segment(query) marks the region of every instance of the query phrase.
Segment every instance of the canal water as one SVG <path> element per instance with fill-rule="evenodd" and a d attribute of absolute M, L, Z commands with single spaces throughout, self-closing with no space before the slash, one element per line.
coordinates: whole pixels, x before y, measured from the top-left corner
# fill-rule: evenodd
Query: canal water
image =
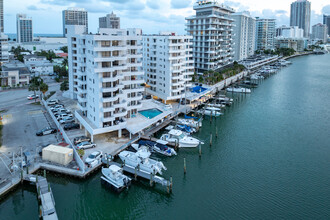
<path fill-rule="evenodd" d="M 52 175 L 47 176 L 55 197 L 57 212 L 61 219 L 262 219 L 330 219 L 330 59 L 330 55 L 313 55 L 292 59 L 293 64 L 263 82 L 249 95 L 243 95 L 240 100 L 227 110 L 224 116 L 210 123 L 208 119 L 204 119 L 202 130 L 196 135 L 205 141 L 202 151 L 202 157 L 199 158 L 197 149 L 188 149 L 180 150 L 178 156 L 171 158 L 161 158 L 168 169 L 164 175 L 167 179 L 173 175 L 173 193 L 169 195 L 160 185 L 150 189 L 148 181 L 134 182 L 129 190 L 118 195 L 101 185 L 100 172 L 83 181 Z M 0 219 L 36 219 L 38 214 L 37 200 L 34 188 L 24 187 L 17 190 L 0 203 Z M 183 161 L 185 157 L 187 162 L 187 174 L 183 173 Z M 209 136 L 213 133 L 213 146 L 209 147 Z M 215 138 L 216 125 L 220 136 Z"/>

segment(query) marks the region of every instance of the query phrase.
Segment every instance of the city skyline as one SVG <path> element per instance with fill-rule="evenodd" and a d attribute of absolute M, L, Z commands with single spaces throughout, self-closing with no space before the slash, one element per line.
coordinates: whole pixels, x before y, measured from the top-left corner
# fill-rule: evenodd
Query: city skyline
<path fill-rule="evenodd" d="M 89 13 L 89 29 L 92 33 L 97 31 L 99 17 L 104 16 L 112 11 L 122 18 L 122 24 L 123 28 L 128 28 L 135 27 L 142 28 L 144 33 L 153 33 L 161 31 L 175 31 L 181 34 L 185 34 L 185 17 L 189 16 L 193 14 L 192 6 L 195 0 L 181 0 L 173 1 L 161 0 L 156 2 L 148 0 L 126 0 L 121 2 L 114 0 L 98 0 L 88 1 L 66 0 L 57 1 L 49 0 L 32 0 L 25 4 L 23 4 L 17 0 L 13 0 L 9 2 L 4 1 L 4 21 L 5 33 L 15 33 L 15 15 L 18 13 L 25 13 L 34 19 L 35 33 L 60 34 L 62 31 L 62 11 L 70 7 L 84 7 Z M 279 0 L 275 3 L 263 2 L 256 0 L 252 0 L 248 4 L 242 0 L 226 1 L 218 1 L 232 7 L 238 12 L 246 10 L 250 11 L 252 16 L 258 16 L 262 18 L 276 18 L 278 26 L 285 25 L 289 25 L 290 19 L 290 5 L 292 1 Z M 323 14 L 330 14 L 330 4 L 325 0 L 318 1 L 312 0 L 311 25 L 322 22 Z M 46 16 L 50 19 L 41 19 Z"/>

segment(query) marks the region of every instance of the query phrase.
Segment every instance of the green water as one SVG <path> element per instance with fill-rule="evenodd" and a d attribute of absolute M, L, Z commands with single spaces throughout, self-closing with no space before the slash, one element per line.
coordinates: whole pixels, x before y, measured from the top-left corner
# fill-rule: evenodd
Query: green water
<path fill-rule="evenodd" d="M 201 159 L 196 149 L 181 149 L 177 157 L 162 159 L 168 169 L 163 176 L 168 178 L 173 175 L 173 194 L 167 195 L 165 189 L 159 186 L 150 189 L 148 181 L 133 183 L 129 191 L 118 195 L 101 185 L 99 173 L 83 181 L 52 176 L 48 176 L 55 197 L 57 212 L 61 219 L 261 219 L 330 219 L 330 86 L 330 55 L 300 57 L 293 59 L 293 64 L 265 81 L 249 95 L 244 96 L 240 101 L 226 111 L 225 116 L 210 124 L 209 120 L 204 120 L 203 126 L 197 136 L 205 141 Z M 37 219 L 36 196 L 32 188 L 19 188 L 0 204 L 0 219 Z M 210 133 L 214 134 L 216 124 L 219 131 L 218 139 L 213 138 L 213 146 L 208 147 Z M 187 175 L 183 174 L 183 158 L 187 159 Z"/>

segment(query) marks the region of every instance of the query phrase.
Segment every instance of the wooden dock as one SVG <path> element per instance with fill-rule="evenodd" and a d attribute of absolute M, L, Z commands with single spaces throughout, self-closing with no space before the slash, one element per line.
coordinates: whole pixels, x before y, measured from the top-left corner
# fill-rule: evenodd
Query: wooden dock
<path fill-rule="evenodd" d="M 52 191 L 48 182 L 46 178 L 45 177 L 29 174 L 31 175 L 28 175 L 24 176 L 23 180 L 36 185 L 37 192 L 38 196 L 38 200 L 41 202 L 40 209 L 39 217 L 45 220 L 58 220 L 58 218 L 55 207 L 55 202 Z"/>

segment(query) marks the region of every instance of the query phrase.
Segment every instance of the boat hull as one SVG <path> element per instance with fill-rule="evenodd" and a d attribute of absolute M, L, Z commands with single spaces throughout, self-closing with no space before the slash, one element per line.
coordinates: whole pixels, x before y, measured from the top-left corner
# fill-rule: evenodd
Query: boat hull
<path fill-rule="evenodd" d="M 128 181 L 127 186 L 118 187 L 113 184 L 112 181 L 111 181 L 107 178 L 103 176 L 101 176 L 101 183 L 105 186 L 109 188 L 113 191 L 117 193 L 120 193 L 127 188 L 129 188 L 131 185 L 131 180 Z"/>

